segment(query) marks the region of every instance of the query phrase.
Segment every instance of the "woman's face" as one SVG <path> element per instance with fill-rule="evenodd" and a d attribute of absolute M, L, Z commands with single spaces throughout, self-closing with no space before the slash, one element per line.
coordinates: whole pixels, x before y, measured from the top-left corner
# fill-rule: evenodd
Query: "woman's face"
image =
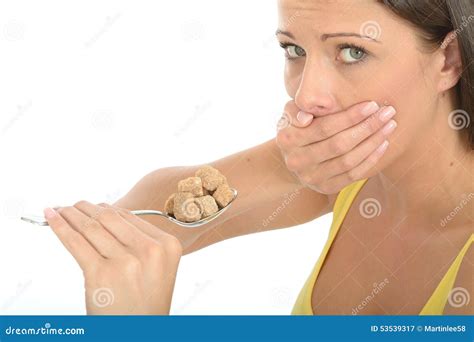
<path fill-rule="evenodd" d="M 421 138 L 420 132 L 426 132 L 432 122 L 432 117 L 437 107 L 438 92 L 436 74 L 438 67 L 431 54 L 424 49 L 414 29 L 401 19 L 393 14 L 383 5 L 373 0 L 328 0 L 324 1 L 312 0 L 280 0 L 279 5 L 279 23 L 277 38 L 284 49 L 287 58 L 285 68 L 285 86 L 288 93 L 295 101 L 299 108 L 316 116 L 320 116 L 340 111 L 360 102 L 374 100 L 380 105 L 392 105 L 398 111 L 394 118 L 397 122 L 398 128 L 389 138 L 391 146 L 384 161 L 384 166 Z"/>

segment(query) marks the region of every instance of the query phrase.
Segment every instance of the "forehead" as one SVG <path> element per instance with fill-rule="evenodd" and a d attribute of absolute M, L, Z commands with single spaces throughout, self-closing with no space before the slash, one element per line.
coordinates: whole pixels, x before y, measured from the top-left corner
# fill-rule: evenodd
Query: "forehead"
<path fill-rule="evenodd" d="M 381 3 L 375 0 L 278 0 L 279 16 L 279 28 L 287 28 L 298 21 L 298 25 L 293 25 L 296 30 L 299 25 L 311 26 L 317 31 L 346 28 L 356 29 L 365 22 L 376 22 L 380 25 L 386 25 L 390 24 L 390 18 L 393 22 L 394 19 Z"/>

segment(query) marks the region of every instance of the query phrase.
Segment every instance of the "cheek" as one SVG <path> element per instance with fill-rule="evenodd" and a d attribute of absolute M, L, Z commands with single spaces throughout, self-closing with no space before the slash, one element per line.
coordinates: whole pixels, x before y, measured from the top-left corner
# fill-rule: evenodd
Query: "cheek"
<path fill-rule="evenodd" d="M 376 86 L 372 91 L 375 100 L 384 105 L 388 104 L 394 106 L 397 112 L 394 118 L 398 125 L 397 131 L 393 134 L 393 139 L 400 139 L 400 142 L 403 146 L 416 137 L 430 125 L 432 115 L 434 108 L 434 94 L 421 69 L 416 65 L 393 69 L 391 72 L 385 73 L 383 78 L 379 78 L 372 87 Z"/>
<path fill-rule="evenodd" d="M 294 98 L 297 92 L 301 80 L 302 72 L 303 74 L 304 65 L 298 65 L 298 62 L 290 62 L 286 61 L 284 71 L 284 76 L 285 88 L 288 95 L 292 98 Z"/>

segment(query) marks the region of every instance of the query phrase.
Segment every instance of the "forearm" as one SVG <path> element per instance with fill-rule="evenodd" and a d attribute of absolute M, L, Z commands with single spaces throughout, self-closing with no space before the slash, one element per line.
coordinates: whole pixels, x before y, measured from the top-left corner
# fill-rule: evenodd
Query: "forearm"
<path fill-rule="evenodd" d="M 210 244 L 231 237 L 279 226 L 274 222 L 269 222 L 268 227 L 263 222 L 261 227 L 256 226 L 257 222 L 271 214 L 271 208 L 284 201 L 285 197 L 295 193 L 299 195 L 302 187 L 285 166 L 275 142 L 272 140 L 265 143 L 218 160 L 209 164 L 220 170 L 227 178 L 230 186 L 238 190 L 238 196 L 229 209 L 217 219 L 200 228 L 186 228 L 180 227 L 162 218 L 154 216 L 146 216 L 145 219 L 167 232 L 176 236 L 183 245 L 185 254 Z M 186 167 L 173 167 L 156 170 L 144 177 L 128 194 L 118 201 L 115 205 L 132 210 L 137 209 L 149 209 L 162 210 L 164 203 L 170 194 L 176 191 L 176 187 L 179 180 L 191 176 L 201 165 Z M 320 195 L 305 189 L 302 197 L 322 199 Z M 280 215 L 279 219 L 291 225 L 298 224 L 294 220 L 289 223 L 287 215 Z M 314 211 L 310 212 L 309 216 L 315 216 L 317 205 Z"/>

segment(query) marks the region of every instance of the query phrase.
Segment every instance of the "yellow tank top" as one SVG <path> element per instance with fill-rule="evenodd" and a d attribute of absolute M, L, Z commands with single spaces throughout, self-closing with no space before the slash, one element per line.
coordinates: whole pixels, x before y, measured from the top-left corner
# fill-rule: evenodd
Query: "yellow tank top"
<path fill-rule="evenodd" d="M 336 199 L 333 210 L 333 220 L 330 229 L 328 239 L 317 262 L 299 294 L 292 311 L 292 315 L 313 315 L 311 302 L 312 290 L 326 256 L 349 209 L 358 192 L 368 179 L 363 179 L 347 186 L 340 191 Z M 433 293 L 419 314 L 422 315 L 442 315 L 450 292 L 453 286 L 464 255 L 474 240 L 474 234 L 472 234 L 457 256 Z"/>

